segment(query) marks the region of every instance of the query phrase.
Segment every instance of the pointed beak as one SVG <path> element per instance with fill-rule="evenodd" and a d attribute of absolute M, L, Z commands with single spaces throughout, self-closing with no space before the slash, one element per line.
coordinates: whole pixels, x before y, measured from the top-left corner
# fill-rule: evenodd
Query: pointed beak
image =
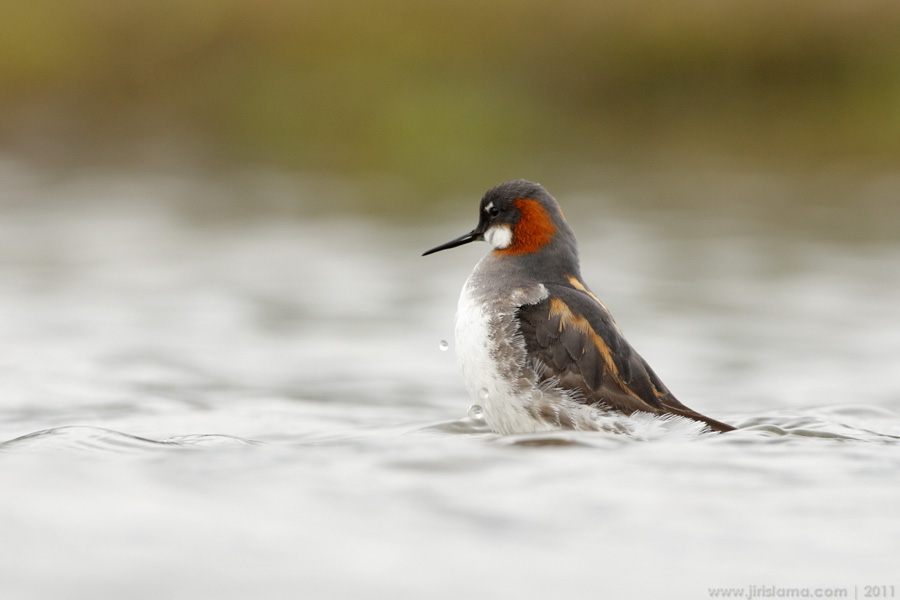
<path fill-rule="evenodd" d="M 427 251 L 421 256 L 426 256 L 440 251 L 460 246 L 472 242 L 481 240 L 483 234 L 476 229 L 466 234 Z"/>

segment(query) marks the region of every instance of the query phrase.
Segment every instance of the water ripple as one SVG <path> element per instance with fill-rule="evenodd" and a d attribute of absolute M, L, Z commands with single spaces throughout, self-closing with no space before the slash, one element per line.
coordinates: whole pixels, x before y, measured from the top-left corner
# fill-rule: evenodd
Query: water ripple
<path fill-rule="evenodd" d="M 225 434 L 199 434 L 179 436 L 163 440 L 157 440 L 104 428 L 89 426 L 62 426 L 31 433 L 0 443 L 0 451 L 73 451 L 116 454 L 144 452 L 169 449 L 246 446 L 261 444 L 259 442 Z"/>
<path fill-rule="evenodd" d="M 515 446 L 593 446 L 610 447 L 637 441 L 713 440 L 717 443 L 735 444 L 756 443 L 778 444 L 813 438 L 840 441 L 857 441 L 893 444 L 900 443 L 900 414 L 884 407 L 859 404 L 848 404 L 798 410 L 786 410 L 728 419 L 738 427 L 736 431 L 720 436 L 677 427 L 658 419 L 646 420 L 657 429 L 644 431 L 640 436 L 566 430 L 534 434 L 499 436 L 493 433 L 483 420 L 476 420 L 469 417 L 433 424 L 419 429 L 424 432 L 470 435 L 487 435 L 488 440 Z"/>
<path fill-rule="evenodd" d="M 725 436 L 737 438 L 742 433 L 761 433 L 785 441 L 801 438 L 817 438 L 839 440 L 896 443 L 900 440 L 900 415 L 886 408 L 868 405 L 839 405 L 813 409 L 780 411 L 770 414 L 750 416 L 738 423 L 738 435 Z"/>

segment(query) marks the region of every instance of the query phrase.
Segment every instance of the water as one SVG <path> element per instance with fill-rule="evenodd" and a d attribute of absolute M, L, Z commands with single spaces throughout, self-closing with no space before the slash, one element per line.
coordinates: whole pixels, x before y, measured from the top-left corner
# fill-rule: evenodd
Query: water
<path fill-rule="evenodd" d="M 475 202 L 448 210 L 460 220 L 405 225 L 335 216 L 201 220 L 174 208 L 182 197 L 223 191 L 203 180 L 91 174 L 50 179 L 41 173 L 11 167 L 3 170 L 0 233 L 0 598 L 300 598 L 625 597 L 709 598 L 711 587 L 841 588 L 860 598 L 868 585 L 896 585 L 900 536 L 900 244 L 890 241 L 836 242 L 827 229 L 805 236 L 761 218 L 629 210 L 599 196 L 564 206 L 582 240 L 584 276 L 612 310 L 629 339 L 687 405 L 742 427 L 729 435 L 700 437 L 667 435 L 646 443 L 610 434 L 492 435 L 464 391 L 451 352 L 453 310 L 461 283 L 485 248 L 475 245 L 423 259 L 420 252 L 471 228 Z"/>

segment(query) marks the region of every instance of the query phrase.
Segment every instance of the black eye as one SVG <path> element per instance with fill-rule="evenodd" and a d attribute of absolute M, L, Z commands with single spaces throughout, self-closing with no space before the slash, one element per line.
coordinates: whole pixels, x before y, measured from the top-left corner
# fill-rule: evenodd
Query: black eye
<path fill-rule="evenodd" d="M 496 207 L 491 207 L 488 212 L 491 217 L 495 217 L 499 215 L 500 214 L 500 210 Z"/>

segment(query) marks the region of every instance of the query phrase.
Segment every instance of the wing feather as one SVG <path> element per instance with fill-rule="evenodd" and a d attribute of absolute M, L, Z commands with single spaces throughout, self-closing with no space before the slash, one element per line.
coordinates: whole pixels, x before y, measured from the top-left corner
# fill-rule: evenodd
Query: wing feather
<path fill-rule="evenodd" d="M 531 366 L 546 365 L 551 369 L 537 370 L 542 381 L 553 379 L 564 388 L 571 389 L 579 400 L 589 404 L 599 404 L 626 414 L 643 411 L 658 415 L 674 414 L 705 422 L 716 431 L 729 431 L 732 427 L 691 410 L 676 399 L 644 360 L 624 338 L 606 309 L 589 290 L 559 285 L 548 285 L 549 297 L 537 303 L 520 307 L 516 314 Z"/>

